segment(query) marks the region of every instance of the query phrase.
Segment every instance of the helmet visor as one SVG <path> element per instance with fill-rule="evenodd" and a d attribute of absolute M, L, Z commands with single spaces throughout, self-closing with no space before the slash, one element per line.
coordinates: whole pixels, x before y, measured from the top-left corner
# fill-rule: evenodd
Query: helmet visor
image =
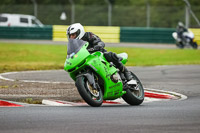
<path fill-rule="evenodd" d="M 68 32 L 68 34 L 69 38 L 73 39 L 77 39 L 79 37 L 80 33 L 80 29 L 79 29 L 75 32 L 70 34 L 70 32 Z"/>

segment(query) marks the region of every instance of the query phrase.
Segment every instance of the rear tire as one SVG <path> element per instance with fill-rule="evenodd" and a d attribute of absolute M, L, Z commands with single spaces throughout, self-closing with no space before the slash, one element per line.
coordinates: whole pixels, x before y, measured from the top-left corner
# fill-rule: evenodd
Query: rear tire
<path fill-rule="evenodd" d="M 122 97 L 124 100 L 125 101 L 129 104 L 132 105 L 140 105 L 144 100 L 144 89 L 142 85 L 142 84 L 138 78 L 135 74 L 131 72 L 131 73 L 133 77 L 133 79 L 137 81 L 138 89 L 139 90 L 137 90 L 132 89 L 134 90 L 127 89 L 126 91 L 126 95 L 125 93 Z"/>
<path fill-rule="evenodd" d="M 81 76 L 77 78 L 76 82 L 76 86 L 78 90 L 79 93 L 86 103 L 90 105 L 90 106 L 97 107 L 101 106 L 103 102 L 103 95 L 101 89 L 97 90 L 93 89 L 93 87 L 89 85 L 88 79 L 84 76 Z M 92 93 L 93 92 L 95 93 Z"/>
<path fill-rule="evenodd" d="M 192 45 L 193 49 L 197 49 L 198 47 L 197 43 L 195 42 L 193 42 Z"/>

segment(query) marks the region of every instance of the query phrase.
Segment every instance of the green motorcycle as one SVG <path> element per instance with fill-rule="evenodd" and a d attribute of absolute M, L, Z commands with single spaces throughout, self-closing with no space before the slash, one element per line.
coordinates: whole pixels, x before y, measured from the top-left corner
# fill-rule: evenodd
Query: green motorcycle
<path fill-rule="evenodd" d="M 130 105 L 139 105 L 143 102 L 144 98 L 144 90 L 142 84 L 135 74 L 132 72 L 133 79 L 130 81 L 126 81 L 124 75 L 116 68 L 112 62 L 108 62 L 105 58 L 102 51 L 94 51 L 94 49 L 87 49 L 89 43 L 84 41 L 75 39 L 70 39 L 68 43 L 67 56 L 64 66 L 64 70 L 68 72 L 70 76 L 74 81 L 79 93 L 86 103 L 92 106 L 96 107 L 101 106 L 104 100 L 114 100 L 121 97 Z M 126 53 L 118 54 L 120 60 L 124 65 L 127 61 L 127 57 L 128 57 Z"/>

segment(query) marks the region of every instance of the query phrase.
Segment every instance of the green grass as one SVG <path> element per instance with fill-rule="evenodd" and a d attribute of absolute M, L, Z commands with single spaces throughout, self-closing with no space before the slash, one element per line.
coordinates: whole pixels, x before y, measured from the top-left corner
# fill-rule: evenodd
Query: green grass
<path fill-rule="evenodd" d="M 0 72 L 15 71 L 33 70 L 62 69 L 66 56 L 66 50 L 67 52 L 66 46 L 57 45 L 46 45 L 22 44 L 16 44 L 0 43 Z"/>
<path fill-rule="evenodd" d="M 114 52 L 118 53 L 125 51 L 127 54 L 128 52 L 128 61 L 127 65 L 132 66 L 146 66 L 165 65 L 177 65 L 196 64 L 200 64 L 200 50 L 186 49 L 155 49 L 137 48 L 112 48 L 107 50 L 112 51 L 116 51 Z"/>
<path fill-rule="evenodd" d="M 37 70 L 59 69 L 63 69 L 63 67 L 66 57 L 67 49 L 65 45 L 48 45 L 28 44 L 6 43 L 1 43 L 0 41 L 0 73 L 4 72 L 13 71 Z M 128 53 L 129 56 L 127 65 L 130 66 L 144 66 L 165 65 L 169 65 L 192 64 L 200 64 L 200 50 L 186 49 L 182 50 L 178 49 L 161 49 L 127 48 L 120 48 L 118 47 L 112 48 L 108 47 L 110 48 L 105 48 L 109 51 L 112 51 L 118 53 L 124 52 Z"/>

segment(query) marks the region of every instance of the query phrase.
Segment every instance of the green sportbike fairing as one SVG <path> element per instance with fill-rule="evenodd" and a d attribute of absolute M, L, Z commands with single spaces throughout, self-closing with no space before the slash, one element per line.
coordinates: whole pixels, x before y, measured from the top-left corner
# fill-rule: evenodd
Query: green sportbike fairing
<path fill-rule="evenodd" d="M 128 104 L 133 105 L 138 105 L 142 103 L 144 99 L 144 90 L 142 85 L 140 81 L 135 74 L 132 73 L 133 80 L 129 81 L 126 81 L 123 74 L 118 71 L 113 64 L 108 62 L 105 58 L 103 52 L 99 51 L 95 51 L 87 48 L 89 44 L 85 41 L 74 39 L 69 39 L 67 53 L 67 58 L 64 65 L 64 70 L 68 72 L 70 76 L 74 81 L 79 93 L 84 100 L 91 106 L 101 106 L 104 100 L 113 100 L 122 97 Z M 123 64 L 127 63 L 127 57 L 128 57 L 126 53 L 118 54 Z"/>

